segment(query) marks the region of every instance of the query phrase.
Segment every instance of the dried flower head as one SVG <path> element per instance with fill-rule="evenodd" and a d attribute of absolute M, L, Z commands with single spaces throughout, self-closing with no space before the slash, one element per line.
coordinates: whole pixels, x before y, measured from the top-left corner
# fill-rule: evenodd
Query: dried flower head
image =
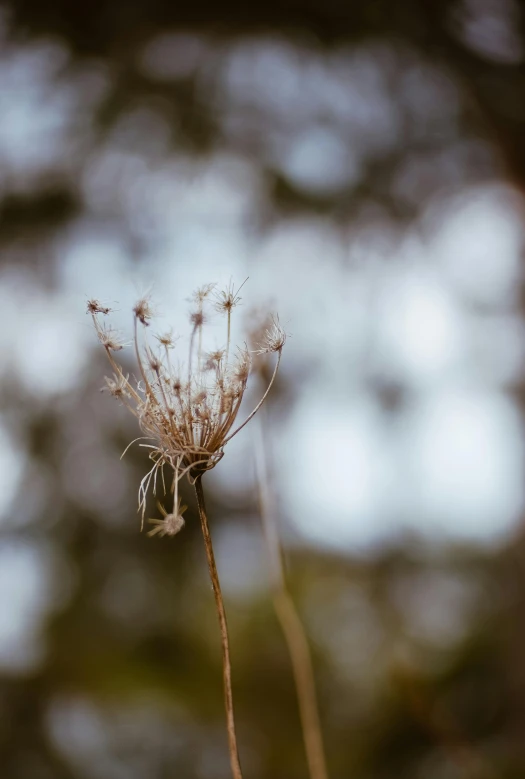
<path fill-rule="evenodd" d="M 102 388 L 108 390 L 112 396 L 118 399 L 122 399 L 129 396 L 128 388 L 129 384 L 129 375 L 125 377 L 121 374 L 119 375 L 114 375 L 114 378 L 105 377 L 106 387 Z"/>
<path fill-rule="evenodd" d="M 108 352 L 111 351 L 115 352 L 123 349 L 125 344 L 119 332 L 113 328 L 105 325 L 101 325 L 97 322 L 96 328 L 99 339 Z"/>
<path fill-rule="evenodd" d="M 152 371 L 157 374 L 160 372 L 162 365 L 160 358 L 148 350 L 147 354 L 148 358 L 149 365 Z"/>
<path fill-rule="evenodd" d="M 173 349 L 176 343 L 179 338 L 180 337 L 175 335 L 171 329 L 165 333 L 155 335 L 155 337 L 159 342 L 165 349 Z"/>
<path fill-rule="evenodd" d="M 214 307 L 218 312 L 230 314 L 233 308 L 237 306 L 241 300 L 241 298 L 238 294 L 248 279 L 248 277 L 240 286 L 236 291 L 234 288 L 232 280 L 225 289 L 216 293 Z"/>
<path fill-rule="evenodd" d="M 239 348 L 233 368 L 233 374 L 236 380 L 241 384 L 245 383 L 249 376 L 251 368 L 251 358 L 247 346 L 243 348 Z"/>
<path fill-rule="evenodd" d="M 112 310 L 111 308 L 104 306 L 96 299 L 90 299 L 87 303 L 87 313 L 94 315 L 95 314 L 101 314 L 108 315 Z"/>
<path fill-rule="evenodd" d="M 212 352 L 208 353 L 206 357 L 205 368 L 208 370 L 220 370 L 220 366 L 225 354 L 225 349 L 217 349 Z"/>
<path fill-rule="evenodd" d="M 287 337 L 285 332 L 281 326 L 277 315 L 271 317 L 267 326 L 262 328 L 262 332 L 260 336 L 260 340 L 258 344 L 258 348 L 254 350 L 255 354 L 266 354 L 272 352 L 281 352 Z"/>
<path fill-rule="evenodd" d="M 133 310 L 136 318 L 145 326 L 149 326 L 149 320 L 154 316 L 154 312 L 151 303 L 151 299 L 149 294 L 141 297 L 137 302 Z"/>
<path fill-rule="evenodd" d="M 196 330 L 202 327 L 206 323 L 207 319 L 205 313 L 200 309 L 190 313 L 190 321 L 194 328 Z"/>
<path fill-rule="evenodd" d="M 140 374 L 138 383 L 133 385 L 112 354 L 123 346 L 114 331 L 100 323 L 98 315 L 106 313 L 98 307 L 89 308 L 99 338 L 104 346 L 115 375 L 106 381 L 107 387 L 136 417 L 143 433 L 142 446 L 148 448 L 153 465 L 142 481 L 139 490 L 139 508 L 144 522 L 147 492 L 151 486 L 156 494 L 160 475 L 164 487 L 164 467 L 168 466 L 173 475 L 174 506 L 178 507 L 178 484 L 185 475 L 192 482 L 217 464 L 224 455 L 224 447 L 251 419 L 265 400 L 276 377 L 286 336 L 275 318 L 265 336 L 264 345 L 260 351 L 278 353 L 272 377 L 260 401 L 243 422 L 235 427 L 251 369 L 251 357 L 247 347 L 239 348 L 234 359 L 230 360 L 230 310 L 228 316 L 226 347 L 205 355 L 202 351 L 202 332 L 208 318 L 204 305 L 214 285 L 207 285 L 197 290 L 192 299 L 198 303 L 198 309 L 192 313 L 187 362 L 174 370 L 170 362 L 170 350 L 174 342 L 172 334 L 156 337 L 163 348 L 154 353 L 147 342 L 147 330 L 137 329 L 137 321 L 147 326 L 153 314 L 149 297 L 142 297 L 133 309 L 135 320 L 135 351 Z M 177 508 L 171 514 L 163 513 L 164 519 L 153 521 L 159 526 L 149 534 L 172 535 L 179 531 L 182 511 Z M 238 294 L 230 287 L 233 302 Z"/>
<path fill-rule="evenodd" d="M 214 289 L 216 285 L 215 283 L 210 283 L 196 289 L 192 295 L 190 299 L 191 300 L 199 304 L 201 308 L 205 300 L 210 294 Z"/>

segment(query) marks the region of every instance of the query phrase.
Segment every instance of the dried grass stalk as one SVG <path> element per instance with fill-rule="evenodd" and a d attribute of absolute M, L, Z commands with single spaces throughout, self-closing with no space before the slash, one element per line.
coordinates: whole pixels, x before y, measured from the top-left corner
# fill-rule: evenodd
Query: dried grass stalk
<path fill-rule="evenodd" d="M 259 420 L 256 453 L 256 465 L 260 510 L 269 564 L 273 603 L 275 611 L 283 632 L 290 656 L 296 688 L 301 723 L 310 779 L 328 779 L 324 746 L 319 714 L 312 659 L 306 634 L 293 600 L 287 588 L 273 498 L 268 472 L 266 448 L 263 426 L 263 417 Z"/>

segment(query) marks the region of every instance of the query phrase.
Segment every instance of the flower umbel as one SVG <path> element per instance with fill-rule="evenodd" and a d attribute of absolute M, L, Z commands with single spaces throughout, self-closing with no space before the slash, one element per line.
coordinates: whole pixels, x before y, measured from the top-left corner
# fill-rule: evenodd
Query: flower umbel
<path fill-rule="evenodd" d="M 282 350 L 286 337 L 276 317 L 272 321 L 259 352 L 277 352 L 277 361 L 269 384 L 261 400 L 243 423 L 235 427 L 251 369 L 251 355 L 246 347 L 238 348 L 235 356 L 229 359 L 230 323 L 231 311 L 239 299 L 231 283 L 225 290 L 216 294 L 213 306 L 221 305 L 227 314 L 226 347 L 207 354 L 202 353 L 202 332 L 208 320 L 208 313 L 204 308 L 215 285 L 205 285 L 195 292 L 191 299 L 198 307 L 190 313 L 190 336 L 185 368 L 179 360 L 175 371 L 171 355 L 177 353 L 176 340 L 171 333 L 156 337 L 157 347 L 150 345 L 146 336 L 153 313 L 149 297 L 143 297 L 133 308 L 135 327 L 134 345 L 141 380 L 134 385 L 116 360 L 114 353 L 125 346 L 113 329 L 101 321 L 110 311 L 95 301 L 88 305 L 99 339 L 105 348 L 115 376 L 107 381 L 107 387 L 137 418 L 144 436 L 142 446 L 149 448 L 153 465 L 142 481 L 139 491 L 139 509 L 144 523 L 147 492 L 151 486 L 155 495 L 159 482 L 159 471 L 164 485 L 164 466 L 169 466 L 173 476 L 173 491 L 176 501 L 178 494 L 178 483 L 186 475 L 193 484 L 195 479 L 214 467 L 224 455 L 224 446 L 253 416 L 265 400 L 277 374 Z M 166 514 L 159 535 L 174 535 L 167 531 L 166 517 L 179 516 L 178 508 L 174 508 L 173 514 Z"/>

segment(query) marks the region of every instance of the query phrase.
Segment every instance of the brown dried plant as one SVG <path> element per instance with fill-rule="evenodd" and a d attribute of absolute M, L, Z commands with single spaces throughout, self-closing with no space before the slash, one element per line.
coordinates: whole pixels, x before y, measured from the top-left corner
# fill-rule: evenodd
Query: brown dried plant
<path fill-rule="evenodd" d="M 265 401 L 276 377 L 286 336 L 275 316 L 262 334 L 262 339 L 254 351 L 258 353 L 276 353 L 277 359 L 270 381 L 260 401 L 242 423 L 235 427 L 251 369 L 251 354 L 247 346 L 239 347 L 231 360 L 231 313 L 241 299 L 231 284 L 224 290 L 215 292 L 215 285 L 208 284 L 195 291 L 191 299 L 193 306 L 189 316 L 191 325 L 186 365 L 174 365 L 171 353 L 176 347 L 176 339 L 171 332 L 157 335 L 155 348 L 148 342 L 147 333 L 154 313 L 149 295 L 143 296 L 134 307 L 134 348 L 140 376 L 137 382 L 131 382 L 114 355 L 126 346 L 118 333 L 101 321 L 111 310 L 94 299 L 88 301 L 87 311 L 92 317 L 96 331 L 114 372 L 113 378 L 106 378 L 107 389 L 135 416 L 144 435 L 135 440 L 149 441 L 140 445 L 150 449 L 151 468 L 141 481 L 138 498 L 143 529 L 148 491 L 151 487 L 155 495 L 161 483 L 166 495 L 165 467 L 169 470 L 172 479 L 173 507 L 170 513 L 159 503 L 162 518 L 148 520 L 154 527 L 147 535 L 174 536 L 184 525 L 183 513 L 186 507 L 180 506 L 179 483 L 186 476 L 195 489 L 201 525 L 220 628 L 222 645 L 224 691 L 231 770 L 234 779 L 242 779 L 234 720 L 228 631 L 225 611 L 205 506 L 202 477 L 222 459 L 225 445 L 250 421 Z M 207 354 L 203 352 L 203 329 L 209 319 L 207 307 L 210 301 L 216 311 L 227 316 L 226 347 Z"/>
<path fill-rule="evenodd" d="M 267 461 L 267 446 L 264 434 L 264 419 L 259 419 L 256 451 L 256 469 L 258 484 L 260 511 L 268 559 L 273 606 L 282 630 L 290 658 L 296 690 L 301 726 L 310 779 L 328 779 L 326 759 L 317 698 L 312 658 L 306 632 L 287 585 L 283 562 L 283 555 L 277 525 L 273 491 L 270 484 Z"/>
<path fill-rule="evenodd" d="M 282 548 L 278 530 L 276 502 L 269 467 L 269 446 L 265 433 L 268 426 L 265 422 L 266 408 L 261 411 L 256 427 L 255 448 L 255 461 L 260 513 L 268 561 L 270 584 L 274 609 L 282 630 L 290 658 L 296 691 L 303 738 L 310 779 L 328 779 L 328 773 L 315 682 L 312 658 L 306 632 L 287 585 Z M 272 331 L 273 321 L 263 319 L 263 323 L 252 329 L 249 340 L 256 345 L 262 335 Z M 266 360 L 257 360 L 254 371 L 264 383 L 268 368 Z M 261 315 L 253 311 L 251 321 L 256 321 Z"/>

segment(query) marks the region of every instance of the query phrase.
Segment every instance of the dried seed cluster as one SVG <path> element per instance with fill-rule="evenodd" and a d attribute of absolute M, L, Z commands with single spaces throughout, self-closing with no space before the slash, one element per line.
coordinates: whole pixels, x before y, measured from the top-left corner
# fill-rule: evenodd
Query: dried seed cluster
<path fill-rule="evenodd" d="M 125 345 L 117 333 L 100 320 L 112 311 L 95 300 L 88 301 L 87 311 L 92 317 L 98 337 L 105 350 L 114 372 L 114 378 L 106 378 L 107 389 L 135 415 L 144 434 L 139 440 L 149 440 L 141 445 L 149 448 L 153 466 L 143 479 L 139 489 L 139 506 L 143 522 L 148 490 L 152 486 L 155 495 L 160 472 L 165 492 L 164 466 L 169 466 L 173 472 L 174 507 L 171 514 L 162 508 L 163 519 L 149 520 L 156 526 L 149 534 L 174 535 L 184 524 L 178 493 L 179 482 L 186 475 L 193 480 L 215 466 L 223 456 L 225 444 L 244 427 L 264 402 L 276 377 L 286 336 L 276 317 L 262 333 L 262 340 L 255 352 L 259 354 L 276 352 L 277 359 L 273 374 L 263 397 L 245 420 L 232 431 L 237 419 L 251 369 L 251 355 L 246 345 L 237 349 L 234 357 L 230 360 L 230 335 L 232 311 L 241 299 L 231 284 L 224 290 L 215 292 L 215 285 L 206 285 L 197 290 L 191 298 L 193 306 L 189 316 L 191 328 L 186 363 L 173 364 L 172 354 L 178 339 L 170 332 L 155 336 L 157 343 L 154 348 L 149 342 L 147 335 L 153 312 L 149 296 L 142 297 L 134 307 L 134 345 L 140 376 L 137 384 L 132 384 L 114 357 Z M 203 329 L 209 316 L 206 306 L 211 303 L 217 312 L 227 315 L 226 347 L 205 354 L 202 348 Z"/>

